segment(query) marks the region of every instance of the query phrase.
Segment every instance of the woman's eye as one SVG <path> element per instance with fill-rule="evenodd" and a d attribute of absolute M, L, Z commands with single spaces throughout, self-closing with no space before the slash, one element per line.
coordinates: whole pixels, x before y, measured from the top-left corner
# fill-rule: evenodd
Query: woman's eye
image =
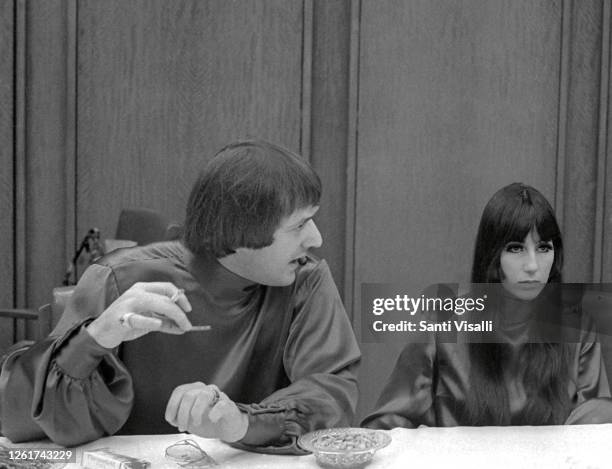
<path fill-rule="evenodd" d="M 511 243 L 506 246 L 505 250 L 510 253 L 518 253 L 522 252 L 523 248 L 523 245 L 518 243 Z"/>
<path fill-rule="evenodd" d="M 554 249 L 551 243 L 543 243 L 538 246 L 538 250 L 545 253 L 548 252 L 553 251 Z"/>

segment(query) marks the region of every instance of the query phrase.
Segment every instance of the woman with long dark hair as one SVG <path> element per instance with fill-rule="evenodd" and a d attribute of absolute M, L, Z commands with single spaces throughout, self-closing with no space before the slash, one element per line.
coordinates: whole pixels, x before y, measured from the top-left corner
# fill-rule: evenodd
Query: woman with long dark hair
<path fill-rule="evenodd" d="M 573 423 L 597 423 L 609 420 L 612 415 L 610 392 L 599 343 L 590 317 L 580 311 L 579 326 L 569 340 L 544 320 L 544 338 L 534 335 L 534 317 L 549 319 L 546 315 L 555 304 L 560 311 L 554 311 L 560 318 L 565 314 L 559 286 L 562 278 L 563 248 L 561 234 L 550 204 L 535 188 L 515 182 L 499 190 L 486 205 L 480 223 L 476 240 L 471 279 L 473 286 L 489 293 L 486 314 L 498 330 L 491 340 L 448 343 L 436 340 L 435 335 L 429 343 L 410 343 L 403 350 L 373 412 L 363 422 L 363 426 L 386 429 L 396 427 L 476 425 L 539 425 Z"/>

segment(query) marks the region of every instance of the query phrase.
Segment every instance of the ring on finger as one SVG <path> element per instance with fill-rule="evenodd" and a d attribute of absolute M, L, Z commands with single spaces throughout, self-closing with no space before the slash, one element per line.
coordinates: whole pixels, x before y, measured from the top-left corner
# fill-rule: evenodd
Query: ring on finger
<path fill-rule="evenodd" d="M 210 403 L 210 407 L 212 407 L 217 404 L 217 403 L 220 399 L 220 395 L 219 391 L 215 388 L 212 388 L 213 392 L 213 396 Z"/>
<path fill-rule="evenodd" d="M 177 289 L 177 291 L 170 297 L 170 301 L 174 303 L 176 303 L 180 295 L 184 293 L 184 289 Z"/>
<path fill-rule="evenodd" d="M 132 327 L 132 325 L 130 322 L 130 318 L 135 314 L 131 312 L 130 312 L 123 314 L 119 319 L 120 325 L 128 329 Z"/>

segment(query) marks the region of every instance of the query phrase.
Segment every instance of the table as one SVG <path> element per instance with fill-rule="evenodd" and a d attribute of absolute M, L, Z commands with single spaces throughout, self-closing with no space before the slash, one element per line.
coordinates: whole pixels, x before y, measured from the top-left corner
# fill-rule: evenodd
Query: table
<path fill-rule="evenodd" d="M 387 432 L 393 439 L 389 446 L 377 452 L 367 469 L 404 468 L 495 469 L 540 469 L 544 468 L 565 469 L 607 469 L 612 467 L 612 424 L 598 425 L 533 427 L 474 427 L 394 429 Z M 77 448 L 77 463 L 82 456 L 83 450 L 107 447 L 123 454 L 144 458 L 151 462 L 151 469 L 171 468 L 177 469 L 178 466 L 165 460 L 164 449 L 171 444 L 189 437 L 194 440 L 219 463 L 219 468 L 278 469 L 282 468 L 311 469 L 318 468 L 313 455 L 301 456 L 280 456 L 251 453 L 235 449 L 217 440 L 206 439 L 184 434 L 168 435 L 116 436 L 104 438 Z M 67 464 L 65 469 L 80 468 L 80 464 Z M 41 446 L 29 443 L 14 446 L 26 447 Z M 10 443 L 5 438 L 0 438 L 0 443 L 6 445 Z"/>

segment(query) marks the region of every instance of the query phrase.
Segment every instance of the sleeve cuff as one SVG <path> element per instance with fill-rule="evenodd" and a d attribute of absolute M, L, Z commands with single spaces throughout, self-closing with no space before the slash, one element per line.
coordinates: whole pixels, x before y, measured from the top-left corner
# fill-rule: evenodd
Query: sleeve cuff
<path fill-rule="evenodd" d="M 297 440 L 300 433 L 298 429 L 293 427 L 292 423 L 287 421 L 287 409 L 281 407 L 271 406 L 263 407 L 255 404 L 249 405 L 237 403 L 238 408 L 243 412 L 247 413 L 248 417 L 249 425 L 246 435 L 239 441 L 231 444 L 231 446 L 250 451 L 259 452 L 269 454 L 288 454 L 299 455 L 308 453 L 297 446 Z"/>
<path fill-rule="evenodd" d="M 89 377 L 97 367 L 104 356 L 113 352 L 111 349 L 107 349 L 98 344 L 85 329 L 85 324 L 82 324 L 72 337 L 68 338 L 62 345 L 55 360 L 57 365 L 69 376 L 76 379 L 83 379 Z"/>
<path fill-rule="evenodd" d="M 243 412 L 247 413 L 248 417 L 249 426 L 246 434 L 240 442 L 247 445 L 264 445 L 278 440 L 281 436 L 283 432 L 284 414 L 284 409 L 278 408 L 267 408 L 264 410 L 251 405 L 237 404 L 238 408 Z M 267 415 L 260 415 L 264 413 Z"/>

